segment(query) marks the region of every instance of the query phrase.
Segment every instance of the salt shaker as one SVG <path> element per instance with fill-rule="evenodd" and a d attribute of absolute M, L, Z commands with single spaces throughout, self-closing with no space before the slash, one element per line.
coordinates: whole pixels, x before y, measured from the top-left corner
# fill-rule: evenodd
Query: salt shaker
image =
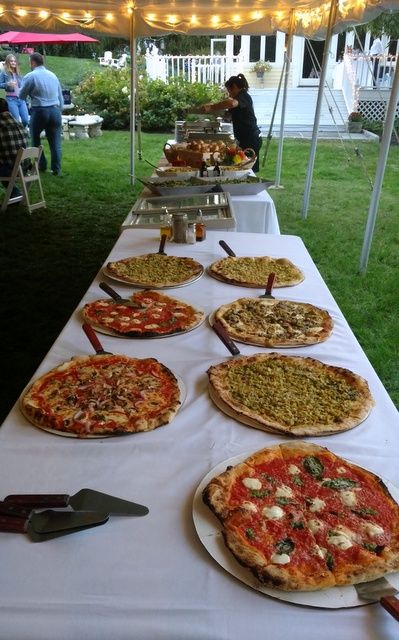
<path fill-rule="evenodd" d="M 196 241 L 196 223 L 189 223 L 187 229 L 186 240 L 188 244 L 194 244 Z"/>

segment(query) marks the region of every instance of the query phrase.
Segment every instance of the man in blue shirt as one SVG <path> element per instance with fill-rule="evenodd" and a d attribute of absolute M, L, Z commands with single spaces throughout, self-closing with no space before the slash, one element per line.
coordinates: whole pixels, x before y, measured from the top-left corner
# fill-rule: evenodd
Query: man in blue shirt
<path fill-rule="evenodd" d="M 42 55 L 35 52 L 29 57 L 32 71 L 24 76 L 19 96 L 24 101 L 29 94 L 31 101 L 31 110 L 30 129 L 33 146 L 40 146 L 40 134 L 44 129 L 49 144 L 51 156 L 51 171 L 53 175 L 61 175 L 61 158 L 62 154 L 61 143 L 63 97 L 61 85 L 56 75 L 44 67 Z M 43 152 L 42 154 L 39 167 L 41 171 L 47 170 L 47 161 Z"/>

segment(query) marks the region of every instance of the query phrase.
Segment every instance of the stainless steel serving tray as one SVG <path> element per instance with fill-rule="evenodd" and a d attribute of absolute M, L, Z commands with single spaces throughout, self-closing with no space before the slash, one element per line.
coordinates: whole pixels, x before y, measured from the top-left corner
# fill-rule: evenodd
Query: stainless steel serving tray
<path fill-rule="evenodd" d="M 204 221 L 208 229 L 235 229 L 236 223 L 230 193 L 213 193 L 186 195 L 178 195 L 155 197 L 142 197 L 137 200 L 123 225 L 121 229 L 148 228 L 160 228 L 161 217 L 167 212 L 172 213 L 177 211 L 187 213 L 188 222 L 195 222 L 199 209 L 201 209 Z"/>

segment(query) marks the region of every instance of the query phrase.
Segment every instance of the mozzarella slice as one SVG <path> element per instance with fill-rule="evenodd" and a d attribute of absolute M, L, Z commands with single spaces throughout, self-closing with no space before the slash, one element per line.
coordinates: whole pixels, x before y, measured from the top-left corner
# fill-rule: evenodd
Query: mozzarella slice
<path fill-rule="evenodd" d="M 266 518 L 272 520 L 278 520 L 284 517 L 284 512 L 282 508 L 276 505 L 275 505 L 271 507 L 265 507 L 262 511 L 262 515 Z"/>
<path fill-rule="evenodd" d="M 291 498 L 293 497 L 293 492 L 290 487 L 289 487 L 285 485 L 280 485 L 282 486 L 278 487 L 275 493 L 276 497 L 280 497 Z"/>
<path fill-rule="evenodd" d="M 343 504 L 349 507 L 353 507 L 357 504 L 357 500 L 356 495 L 354 491 L 347 490 L 339 492 L 340 498 Z"/>
<path fill-rule="evenodd" d="M 373 537 L 384 534 L 384 530 L 381 526 L 376 524 L 372 522 L 367 522 L 367 521 L 362 524 L 363 529 L 366 533 L 372 537 Z"/>
<path fill-rule="evenodd" d="M 325 506 L 325 501 L 319 498 L 314 498 L 311 505 L 309 506 L 309 510 L 312 512 L 318 512 L 323 510 Z"/>
<path fill-rule="evenodd" d="M 288 472 L 292 475 L 297 475 L 300 473 L 300 469 L 295 465 L 294 464 L 290 464 L 288 468 Z"/>
<path fill-rule="evenodd" d="M 242 482 L 245 487 L 251 490 L 258 490 L 262 488 L 262 484 L 259 479 L 248 477 L 247 478 L 243 478 Z"/>
<path fill-rule="evenodd" d="M 254 512 L 254 513 L 258 511 L 258 510 L 255 504 L 251 502 L 243 502 L 242 504 L 242 508 L 246 509 L 248 511 Z"/>
<path fill-rule="evenodd" d="M 273 554 L 271 558 L 271 562 L 275 564 L 277 564 L 284 565 L 289 563 L 290 561 L 290 557 L 288 554 L 282 553 L 284 554 Z"/>

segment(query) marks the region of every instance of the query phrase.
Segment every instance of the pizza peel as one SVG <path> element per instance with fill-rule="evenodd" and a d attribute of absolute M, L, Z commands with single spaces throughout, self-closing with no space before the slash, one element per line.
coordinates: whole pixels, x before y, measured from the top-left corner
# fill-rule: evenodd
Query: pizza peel
<path fill-rule="evenodd" d="M 384 577 L 372 581 L 353 585 L 355 587 L 357 594 L 360 599 L 372 602 L 379 601 L 382 607 L 392 615 L 395 619 L 399 621 L 399 601 L 394 595 L 399 591 Z"/>

